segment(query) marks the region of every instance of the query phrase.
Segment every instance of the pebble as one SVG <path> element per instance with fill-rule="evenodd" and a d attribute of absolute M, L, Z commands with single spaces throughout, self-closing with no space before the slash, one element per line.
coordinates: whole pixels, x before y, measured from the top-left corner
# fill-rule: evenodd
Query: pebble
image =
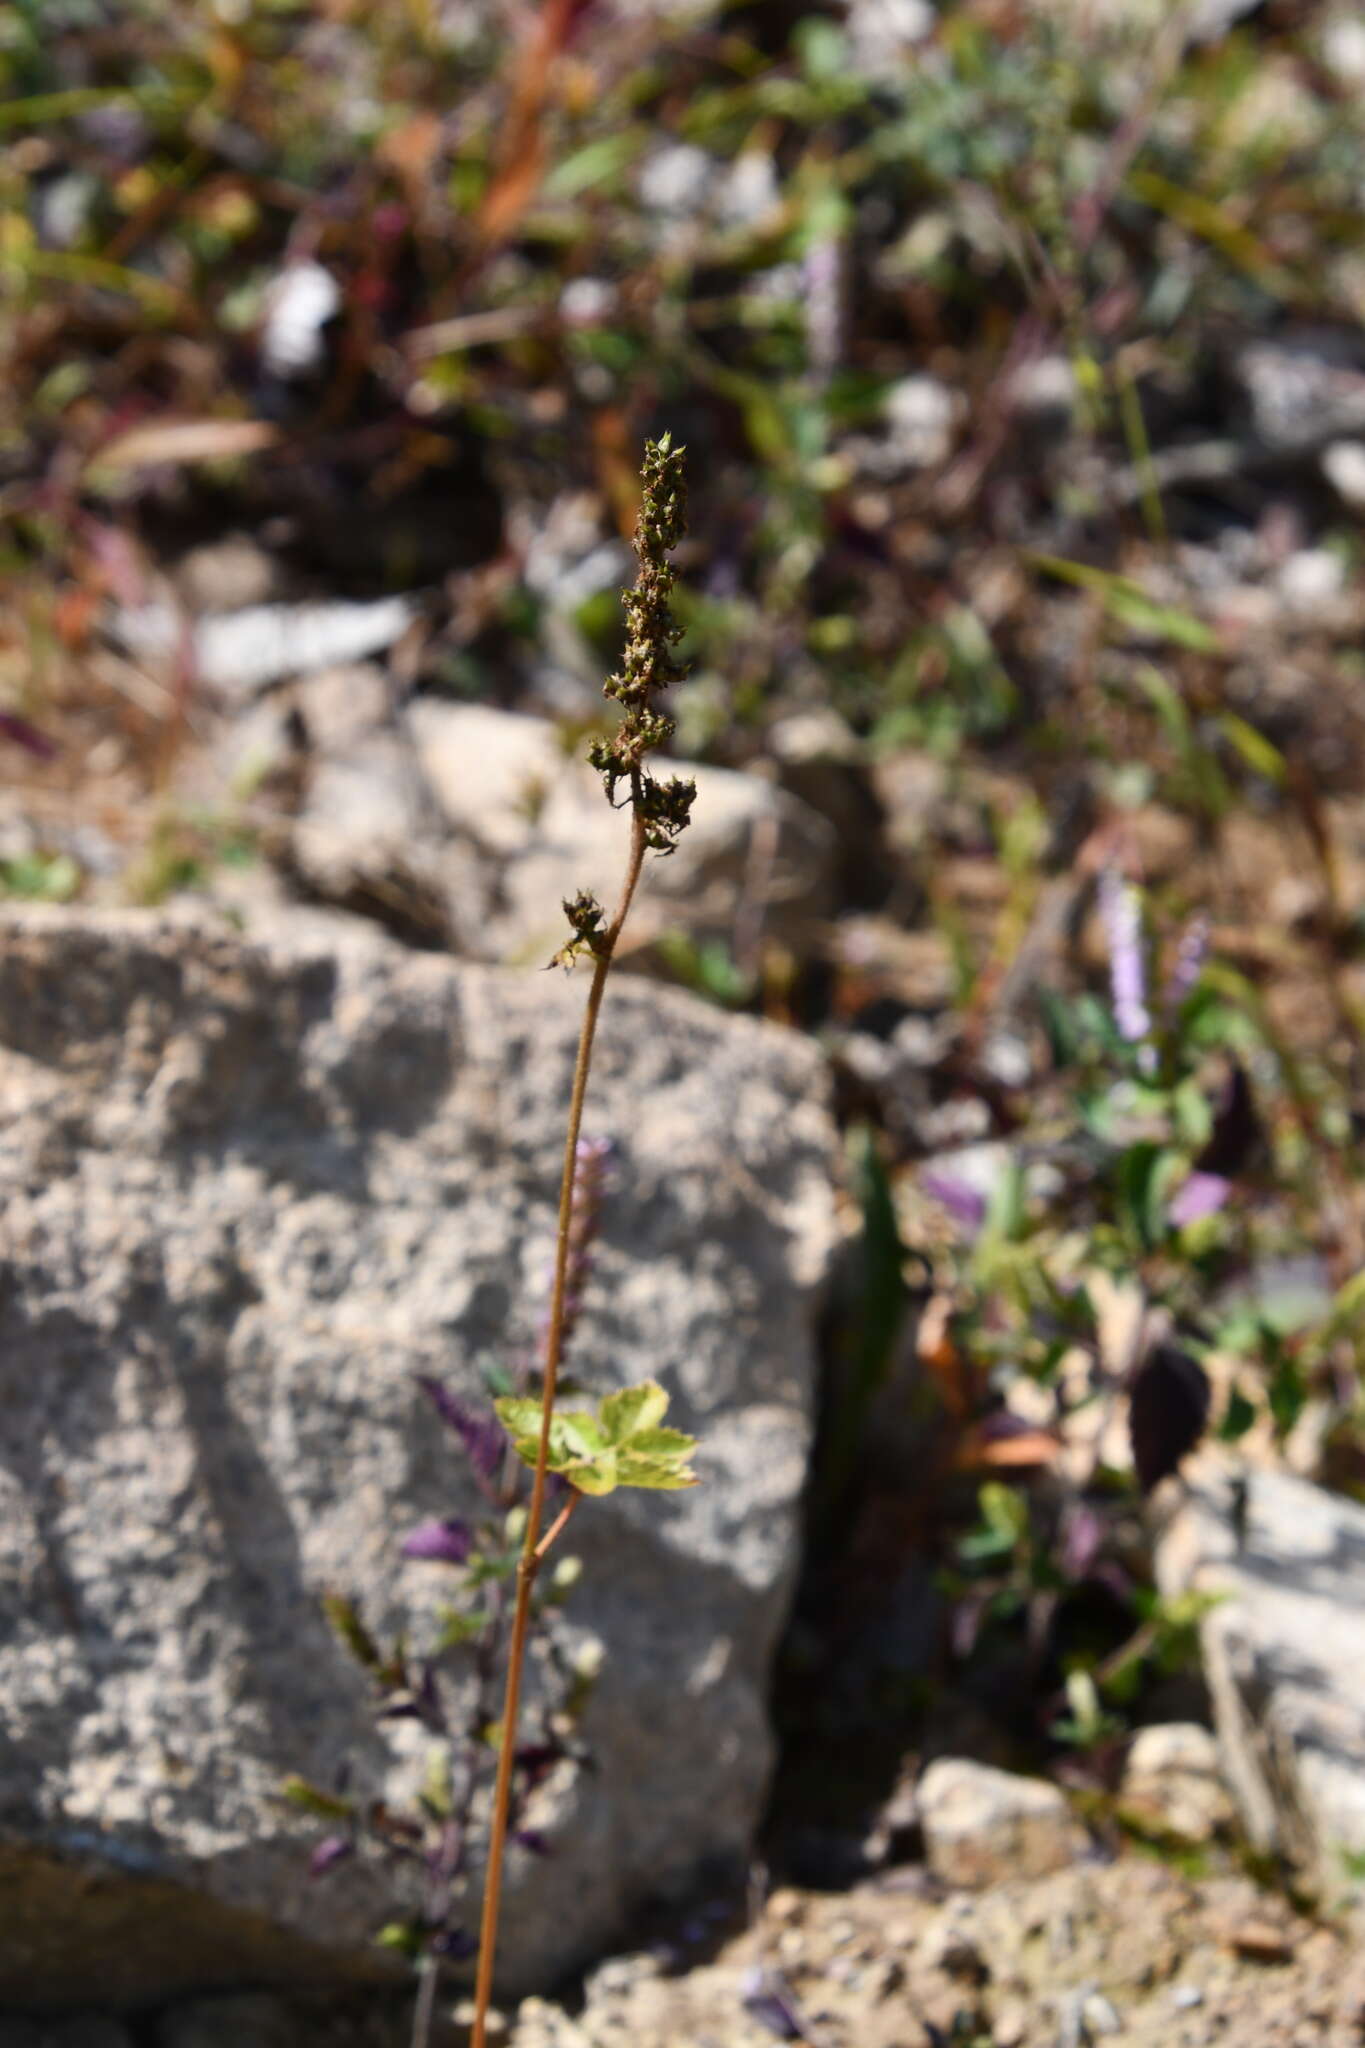
<path fill-rule="evenodd" d="M 1027 2037 L 1029 2028 L 1029 2017 L 1027 2009 L 1021 2005 L 1010 2005 L 1002 2008 L 993 2021 L 991 2036 L 992 2048 L 1021 2048 Z"/>
<path fill-rule="evenodd" d="M 1087 2033 L 1091 2035 L 1113 2035 L 1122 2031 L 1122 2021 L 1112 2002 L 1103 1993 L 1093 1992 L 1082 2002 L 1081 2017 Z"/>

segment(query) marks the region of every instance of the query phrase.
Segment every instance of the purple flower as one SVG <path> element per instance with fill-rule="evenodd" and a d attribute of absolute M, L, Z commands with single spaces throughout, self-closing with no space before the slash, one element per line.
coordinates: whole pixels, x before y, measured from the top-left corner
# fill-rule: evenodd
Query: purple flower
<path fill-rule="evenodd" d="M 1105 1535 L 1105 1525 L 1100 1515 L 1087 1505 L 1078 1504 L 1065 1519 L 1059 1560 L 1064 1576 L 1077 1582 L 1087 1576 L 1098 1557 Z"/>
<path fill-rule="evenodd" d="M 0 735 L 36 758 L 42 760 L 50 760 L 58 753 L 57 744 L 19 714 L 4 712 L 0 714 Z"/>
<path fill-rule="evenodd" d="M 1215 1213 L 1225 1205 L 1232 1191 L 1232 1182 L 1224 1176 L 1196 1169 L 1190 1173 L 1170 1203 L 1169 1214 L 1171 1222 L 1178 1227 L 1184 1227 Z"/>
<path fill-rule="evenodd" d="M 984 1195 L 961 1178 L 929 1167 L 919 1175 L 920 1186 L 946 1209 L 956 1222 L 972 1233 L 979 1232 L 985 1220 L 988 1207 Z"/>
<path fill-rule="evenodd" d="M 1114 869 L 1105 869 L 1099 879 L 1099 906 L 1109 957 L 1113 1014 L 1120 1034 L 1127 1042 L 1145 1045 L 1151 1034 L 1152 1020 L 1147 1001 L 1146 965 L 1144 955 L 1141 906 L 1137 890 Z"/>
<path fill-rule="evenodd" d="M 467 1561 L 472 1545 L 472 1533 L 467 1523 L 456 1517 L 430 1519 L 416 1526 L 401 1545 L 402 1555 L 409 1558 L 459 1565 Z"/>
<path fill-rule="evenodd" d="M 814 241 L 804 257 L 802 268 L 807 362 L 814 377 L 824 386 L 838 368 L 843 355 L 843 267 L 841 246 L 836 237 L 824 236 Z"/>
<path fill-rule="evenodd" d="M 348 1836 L 333 1834 L 326 1837 L 315 1847 L 310 1856 L 308 1866 L 309 1876 L 319 1878 L 354 1854 L 354 1844 Z"/>
<path fill-rule="evenodd" d="M 1176 1015 L 1197 986 L 1208 951 L 1211 930 L 1209 918 L 1202 911 L 1190 920 L 1181 936 L 1163 994 L 1163 1006 L 1168 1018 Z"/>
<path fill-rule="evenodd" d="M 481 1479 L 490 1481 L 500 1474 L 508 1440 L 495 1414 L 477 1412 L 436 1379 L 418 1374 L 416 1382 L 431 1402 L 441 1419 L 459 1438 L 474 1470 Z"/>

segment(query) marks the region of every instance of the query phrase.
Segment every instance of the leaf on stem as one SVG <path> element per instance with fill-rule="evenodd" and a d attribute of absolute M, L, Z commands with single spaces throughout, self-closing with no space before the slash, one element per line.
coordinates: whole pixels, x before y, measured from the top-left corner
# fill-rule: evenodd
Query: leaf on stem
<path fill-rule="evenodd" d="M 583 1493 L 600 1497 L 623 1485 L 653 1490 L 675 1490 L 697 1484 L 691 1465 L 697 1440 L 684 1432 L 661 1426 L 670 1399 L 662 1387 L 652 1380 L 605 1397 L 596 1416 L 586 1411 L 556 1412 L 550 1425 L 547 1468 Z M 533 1469 L 537 1462 L 541 1424 L 541 1405 L 533 1399 L 509 1398 L 496 1403 L 499 1418 L 511 1434 L 518 1457 Z"/>

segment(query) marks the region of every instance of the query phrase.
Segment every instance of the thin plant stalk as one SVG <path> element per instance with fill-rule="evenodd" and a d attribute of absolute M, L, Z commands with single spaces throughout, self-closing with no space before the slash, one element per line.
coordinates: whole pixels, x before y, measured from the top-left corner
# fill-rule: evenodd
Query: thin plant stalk
<path fill-rule="evenodd" d="M 577 1152 L 596 1030 L 614 951 L 638 885 L 647 844 L 645 818 L 632 801 L 630 851 L 623 891 L 614 916 L 598 944 L 579 1039 L 568 1118 L 560 1192 L 554 1276 L 545 1349 L 540 1440 L 518 1569 L 483 1902 L 471 2048 L 485 2048 L 488 2011 L 491 2003 L 515 1747 L 531 1601 L 536 1578 L 550 1544 L 541 1539 L 548 1474 L 550 1435 L 561 1353 Z M 572 1502 L 549 1532 L 551 1542 L 567 1521 Z"/>
<path fill-rule="evenodd" d="M 639 570 L 634 588 L 625 595 L 627 634 L 621 669 L 604 686 L 625 712 L 614 735 L 594 742 L 587 757 L 602 775 L 608 800 L 616 804 L 618 785 L 625 784 L 631 827 L 625 877 L 611 921 L 589 892 L 564 905 L 574 937 L 556 958 L 566 964 L 582 952 L 592 957 L 592 975 L 579 1036 L 565 1139 L 553 1283 L 544 1350 L 543 1381 L 531 1492 L 517 1572 L 483 1902 L 470 2048 L 485 2048 L 493 1984 L 520 1705 L 533 1592 L 540 1566 L 577 1504 L 576 1492 L 543 1535 L 555 1400 L 566 1327 L 578 1152 L 595 1037 L 609 970 L 649 852 L 671 853 L 689 818 L 696 785 L 675 777 L 661 783 L 644 764 L 644 757 L 671 737 L 674 724 L 654 706 L 654 695 L 682 673 L 670 653 L 680 634 L 667 603 L 675 572 L 667 559 L 684 526 L 683 452 L 666 436 L 646 447 L 641 505 L 635 541 Z M 694 1484 L 680 1468 L 667 1478 L 657 1469 L 629 1484 Z M 654 1431 L 656 1454 L 661 1436 L 676 1439 L 675 1457 L 696 1447 L 677 1432 Z M 518 1452 L 530 1460 L 531 1430 L 526 1430 Z"/>
<path fill-rule="evenodd" d="M 411 2038 L 412 2048 L 428 2048 L 440 1970 L 439 1961 L 429 1953 L 423 1959 L 420 1970 L 418 1992 L 415 2007 Z"/>

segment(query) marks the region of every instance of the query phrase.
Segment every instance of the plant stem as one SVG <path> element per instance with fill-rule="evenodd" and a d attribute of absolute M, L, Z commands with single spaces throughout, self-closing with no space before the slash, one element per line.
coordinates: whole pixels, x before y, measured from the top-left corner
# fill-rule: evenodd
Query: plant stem
<path fill-rule="evenodd" d="M 631 772 L 631 840 L 625 880 L 616 913 L 595 949 L 593 972 L 580 1033 L 569 1111 L 560 1193 L 555 1267 L 545 1354 L 540 1438 L 521 1556 L 519 1560 L 486 1873 L 470 2048 L 486 2048 L 487 2015 L 491 2001 L 520 1698 L 532 1594 L 540 1563 L 575 1505 L 573 1498 L 542 1541 L 551 1426 L 562 1345 L 572 1209 L 578 1147 L 595 1034 L 613 954 L 641 874 L 646 846 L 646 823 L 639 806 L 640 782 L 638 771 Z"/>
<path fill-rule="evenodd" d="M 423 1957 L 420 1970 L 418 1995 L 415 2006 L 410 2048 L 428 2048 L 440 1966 L 434 1955 L 428 1954 Z"/>

